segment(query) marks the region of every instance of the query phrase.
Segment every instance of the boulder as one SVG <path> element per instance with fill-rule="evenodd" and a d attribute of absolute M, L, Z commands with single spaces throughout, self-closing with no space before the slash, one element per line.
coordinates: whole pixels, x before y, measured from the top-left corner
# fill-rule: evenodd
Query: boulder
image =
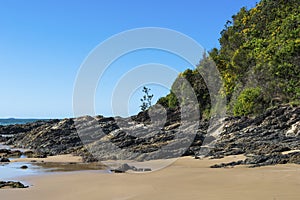
<path fill-rule="evenodd" d="M 23 169 L 28 169 L 28 166 L 26 165 L 24 165 L 19 168 Z"/>
<path fill-rule="evenodd" d="M 0 181 L 0 189 L 3 188 L 26 188 L 30 187 L 23 184 L 20 182 L 9 181 L 5 182 L 6 181 Z"/>
<path fill-rule="evenodd" d="M 9 162 L 11 161 L 7 158 L 0 158 L 0 162 Z"/>
<path fill-rule="evenodd" d="M 129 170 L 132 170 L 137 169 L 135 167 L 131 166 L 126 163 L 122 164 L 120 167 L 119 166 L 116 170 L 125 172 Z"/>

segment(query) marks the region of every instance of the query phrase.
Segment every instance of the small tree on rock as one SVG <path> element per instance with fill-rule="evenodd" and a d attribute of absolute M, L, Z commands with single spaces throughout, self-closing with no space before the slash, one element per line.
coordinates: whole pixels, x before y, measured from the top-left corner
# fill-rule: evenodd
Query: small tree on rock
<path fill-rule="evenodd" d="M 149 93 L 151 89 L 144 86 L 142 92 L 144 93 L 143 98 L 140 99 L 142 103 L 141 107 L 140 105 L 142 111 L 145 111 L 146 110 L 152 106 L 152 102 L 153 94 L 151 94 Z"/>

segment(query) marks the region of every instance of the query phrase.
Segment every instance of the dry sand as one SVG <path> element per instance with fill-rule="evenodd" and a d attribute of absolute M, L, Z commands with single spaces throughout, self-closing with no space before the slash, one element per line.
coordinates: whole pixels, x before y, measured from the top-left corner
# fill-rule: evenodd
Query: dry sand
<path fill-rule="evenodd" d="M 0 199 L 7 200 L 110 200 L 124 200 L 128 199 L 135 200 L 219 200 L 227 199 L 234 200 L 254 199 L 259 200 L 281 200 L 300 199 L 300 166 L 296 165 L 281 165 L 256 168 L 249 168 L 243 167 L 216 169 L 209 168 L 210 164 L 215 164 L 216 160 L 198 160 L 188 157 L 184 157 L 179 159 L 174 163 L 168 167 L 151 173 L 135 174 L 131 173 L 119 174 L 105 174 L 93 171 L 70 173 L 55 174 L 22 178 L 21 180 L 34 185 L 28 189 L 14 189 L 0 190 Z M 232 157 L 216 161 L 219 162 L 239 160 L 243 157 Z M 154 161 L 157 165 L 161 161 Z"/>

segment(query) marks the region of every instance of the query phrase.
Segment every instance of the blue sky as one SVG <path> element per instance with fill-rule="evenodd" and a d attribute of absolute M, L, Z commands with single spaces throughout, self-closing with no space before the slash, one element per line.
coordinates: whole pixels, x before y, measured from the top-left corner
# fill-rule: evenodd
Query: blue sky
<path fill-rule="evenodd" d="M 74 84 L 80 66 L 89 53 L 100 43 L 113 35 L 133 28 L 150 27 L 160 27 L 172 29 L 183 33 L 194 39 L 207 50 L 218 46 L 218 39 L 226 21 L 243 6 L 250 8 L 254 6 L 257 1 L 251 0 L 187 0 L 183 1 L 159 0 L 146 1 L 136 0 L 112 0 L 108 1 L 94 0 L 67 0 L 63 1 L 53 0 L 0 0 L 0 85 L 1 91 L 0 118 L 12 117 L 27 118 L 60 118 L 73 116 L 72 105 L 72 97 Z M 190 67 L 186 62 L 174 56 L 164 52 L 145 50 L 117 60 L 107 73 L 107 77 L 99 83 L 95 98 L 96 102 L 96 112 L 107 116 L 112 114 L 110 107 L 112 89 L 122 74 L 140 64 L 152 62 L 167 64 L 180 71 Z M 139 110 L 139 99 L 141 93 L 138 89 L 129 100 L 128 113 L 133 114 Z M 168 92 L 168 88 L 163 88 L 155 85 L 151 85 L 155 100 Z"/>

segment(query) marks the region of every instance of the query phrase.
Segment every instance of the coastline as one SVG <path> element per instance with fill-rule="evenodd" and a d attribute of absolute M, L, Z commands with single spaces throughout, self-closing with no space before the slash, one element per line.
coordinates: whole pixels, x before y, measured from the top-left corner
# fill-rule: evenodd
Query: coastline
<path fill-rule="evenodd" d="M 292 164 L 260 167 L 258 168 L 248 168 L 245 166 L 240 166 L 232 168 L 227 168 L 213 169 L 208 167 L 212 164 L 216 164 L 224 161 L 224 159 L 233 161 L 241 158 L 238 155 L 216 160 L 202 159 L 204 160 L 197 160 L 190 157 L 182 157 L 169 166 L 163 169 L 149 173 L 135 174 L 137 173 L 110 174 L 98 173 L 95 171 L 84 171 L 72 173 L 63 173 L 24 177 L 20 180 L 34 185 L 27 189 L 5 189 L 0 191 L 1 198 L 8 200 L 36 200 L 41 199 L 48 200 L 52 199 L 63 200 L 69 199 L 76 200 L 87 199 L 91 200 L 108 199 L 141 199 L 145 200 L 156 199 L 171 199 L 176 200 L 183 199 L 194 200 L 205 199 L 209 200 L 226 199 L 286 199 L 290 200 L 299 198 L 300 170 L 299 166 Z"/>
<path fill-rule="evenodd" d="M 201 157 L 199 148 L 202 144 L 202 139 L 205 135 L 205 126 L 200 126 L 194 141 L 186 152 L 190 157 L 181 157 L 173 163 L 170 159 L 162 160 L 156 159 L 149 161 L 133 163 L 127 156 L 113 151 L 107 154 L 108 149 L 100 148 L 96 155 L 107 161 L 100 163 L 92 159 L 89 153 L 82 148 L 82 142 L 74 128 L 74 119 L 46 122 L 41 125 L 36 123 L 28 125 L 6 128 L 1 131 L 17 134 L 7 142 L 13 145 L 32 149 L 36 152 L 48 152 L 33 156 L 40 158 L 20 159 L 14 159 L 13 162 L 32 162 L 48 169 L 59 168 L 59 173 L 47 173 L 33 176 L 17 177 L 18 180 L 31 186 L 25 189 L 6 189 L 0 190 L 0 197 L 9 200 L 50 200 L 54 199 L 63 200 L 67 199 L 78 200 L 85 199 L 92 200 L 104 199 L 161 200 L 169 199 L 176 200 L 182 199 L 195 200 L 203 199 L 214 200 L 225 199 L 236 200 L 241 199 L 276 200 L 280 199 L 289 200 L 299 199 L 300 171 L 299 135 L 298 131 L 300 107 L 281 106 L 273 109 L 256 118 L 229 118 L 224 122 L 226 127 L 206 157 L 202 159 L 193 159 Z M 99 138 L 91 144 L 96 145 L 103 141 L 109 140 L 122 147 L 129 149 L 153 151 L 153 147 L 159 148 L 171 141 L 178 143 L 185 142 L 184 138 L 173 139 L 175 126 L 171 125 L 164 130 L 141 141 L 134 140 L 125 134 L 119 129 L 113 130 L 109 129 L 110 133 L 104 138 Z M 115 121 L 111 118 L 99 117 L 95 127 L 100 129 L 104 127 L 116 127 Z M 122 163 L 126 163 L 131 166 L 136 167 L 137 171 L 122 173 L 115 167 Z M 140 123 L 128 126 L 132 129 L 138 131 L 140 127 Z M 102 172 L 100 167 L 104 169 L 111 169 L 116 173 Z M 87 125 L 85 117 L 77 119 Z M 25 134 L 19 135 L 19 128 L 23 129 Z M 139 169 L 147 170 L 147 173 L 140 173 Z M 83 157 L 74 157 L 69 154 L 80 155 Z M 61 156 L 49 156 L 66 154 L 67 151 L 69 155 Z M 140 116 L 139 120 L 143 122 L 144 118 Z M 110 164 L 107 168 L 101 164 Z M 175 149 L 172 153 L 176 153 L 179 149 Z M 187 133 L 190 127 L 186 127 Z M 286 119 L 283 124 L 282 118 Z M 97 169 L 91 172 L 90 169 Z"/>

